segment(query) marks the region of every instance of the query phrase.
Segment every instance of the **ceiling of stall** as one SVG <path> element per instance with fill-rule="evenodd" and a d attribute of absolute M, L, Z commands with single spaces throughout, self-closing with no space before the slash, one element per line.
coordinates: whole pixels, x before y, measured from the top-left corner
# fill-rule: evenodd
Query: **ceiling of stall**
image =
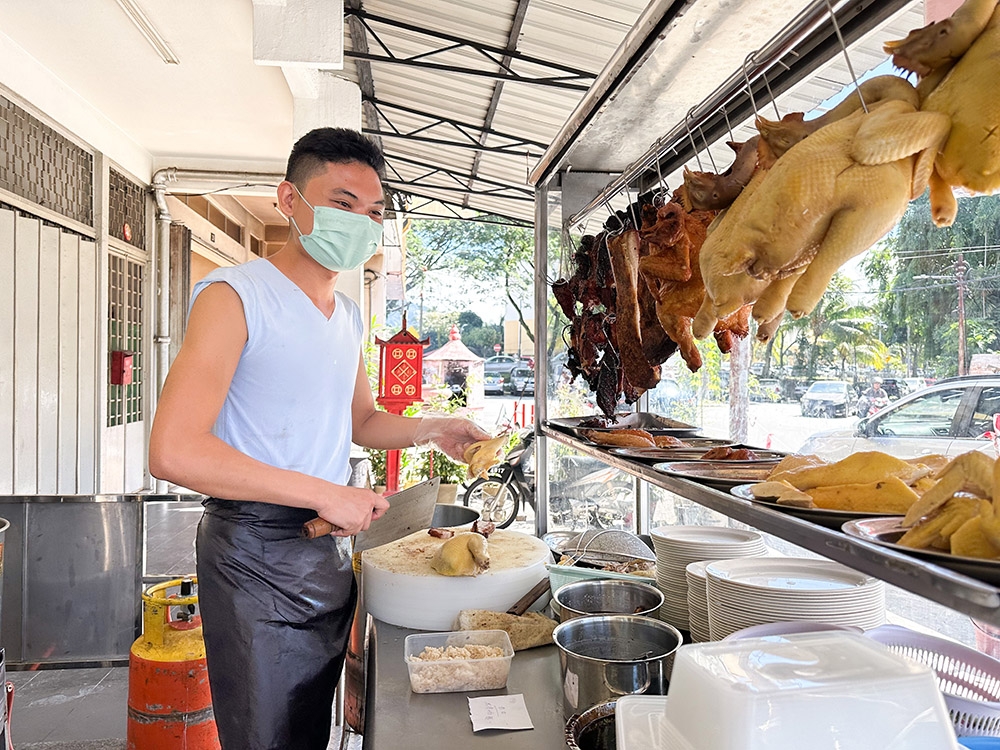
<path fill-rule="evenodd" d="M 345 0 L 345 62 L 338 74 L 357 83 L 363 92 L 363 130 L 381 141 L 388 163 L 386 181 L 414 215 L 453 217 L 493 216 L 505 221 L 531 223 L 534 191 L 528 176 L 546 162 L 609 173 L 622 170 L 644 152 L 810 2 L 799 0 L 512 0 L 476 4 L 467 0 Z M 91 0 L 83 4 L 57 0 L 12 0 L 4 3 L 1 31 L 153 157 L 155 167 L 211 164 L 224 171 L 281 171 L 292 140 L 293 98 L 280 68 L 253 64 L 253 0 Z M 781 111 L 810 109 L 851 80 L 842 62 L 834 61 L 778 100 Z M 923 23 L 923 2 L 915 2 L 850 49 L 858 73 L 884 60 L 880 42 Z M 128 18 L 127 6 L 138 8 L 177 56 L 180 64 L 165 64 Z M 602 83 L 615 85 L 613 94 L 597 102 L 593 93 Z M 267 215 L 268 201 L 256 201 L 253 208 Z"/>
<path fill-rule="evenodd" d="M 621 48 L 618 58 L 641 57 L 631 74 L 616 84 L 610 72 L 621 61 L 613 59 L 603 75 L 564 126 L 530 177 L 535 184 L 557 173 L 591 173 L 590 185 L 608 185 L 589 207 L 608 200 L 615 209 L 627 204 L 627 194 L 616 190 L 623 182 L 649 184 L 650 178 L 674 188 L 681 182 L 681 164 L 704 171 L 724 171 L 734 159 L 726 140 L 742 142 L 755 135 L 752 105 L 764 116 L 775 120 L 790 112 L 823 112 L 847 94 L 855 77 L 894 72 L 882 45 L 888 39 L 898 39 L 924 24 L 924 0 L 871 0 L 857 3 L 833 2 L 842 25 L 835 28 L 823 0 L 811 3 L 774 3 L 757 0 L 702 0 L 689 8 L 644 53 Z M 754 82 L 755 98 L 746 95 L 745 68 L 753 81 L 754 59 L 774 49 L 773 41 L 781 38 L 793 21 L 807 15 L 812 7 L 814 19 L 802 36 L 817 46 L 780 47 L 782 60 Z M 711 97 L 726 89 L 727 83 L 739 90 L 729 103 L 744 99 L 743 113 L 734 106 L 731 118 L 725 107 L 704 108 Z M 849 39 L 845 50 L 838 42 L 823 48 L 814 40 L 825 35 L 835 40 L 838 29 Z M 806 48 L 813 52 L 792 83 L 780 81 L 792 77 L 785 66 L 805 59 Z M 725 126 L 712 132 L 700 126 L 708 112 Z M 620 177 L 624 171 L 646 179 L 626 180 Z M 566 218 L 574 219 L 575 204 Z"/>

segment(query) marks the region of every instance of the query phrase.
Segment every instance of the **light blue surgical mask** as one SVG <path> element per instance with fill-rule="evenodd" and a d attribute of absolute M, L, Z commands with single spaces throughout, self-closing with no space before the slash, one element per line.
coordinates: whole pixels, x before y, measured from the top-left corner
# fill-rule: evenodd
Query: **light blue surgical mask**
<path fill-rule="evenodd" d="M 382 226 L 367 216 L 344 210 L 323 206 L 313 206 L 307 202 L 299 189 L 293 185 L 305 204 L 313 210 L 314 218 L 312 231 L 307 235 L 302 233 L 293 217 L 288 217 L 299 235 L 299 239 L 305 251 L 322 266 L 332 271 L 345 271 L 358 268 L 376 252 L 382 237 Z"/>

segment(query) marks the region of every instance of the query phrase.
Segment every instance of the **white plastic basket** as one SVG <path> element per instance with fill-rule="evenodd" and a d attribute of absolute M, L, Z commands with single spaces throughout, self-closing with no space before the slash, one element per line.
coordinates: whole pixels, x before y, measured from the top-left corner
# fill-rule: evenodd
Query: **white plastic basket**
<path fill-rule="evenodd" d="M 937 676 L 939 688 L 942 692 L 958 736 L 1000 736 L 1000 661 L 956 642 L 924 634 L 897 625 L 884 625 L 868 631 L 865 635 L 888 647 L 892 651 L 933 669 Z"/>

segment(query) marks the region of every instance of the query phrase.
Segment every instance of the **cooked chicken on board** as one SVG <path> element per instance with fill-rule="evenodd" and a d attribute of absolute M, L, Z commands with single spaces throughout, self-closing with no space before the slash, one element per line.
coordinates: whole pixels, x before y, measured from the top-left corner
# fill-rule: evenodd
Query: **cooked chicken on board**
<path fill-rule="evenodd" d="M 794 146 L 765 173 L 759 172 L 710 233 L 701 251 L 700 262 L 707 295 L 692 327 L 695 337 L 706 337 L 718 320 L 752 301 L 754 317 L 767 334 L 786 309 L 796 318 L 812 311 L 839 266 L 868 248 L 895 225 L 911 199 L 924 191 L 937 150 L 951 127 L 946 115 L 919 111 L 916 91 L 911 85 L 908 98 L 881 102 L 818 130 Z"/>
<path fill-rule="evenodd" d="M 932 219 L 937 226 L 951 226 L 957 213 L 957 203 L 952 188 L 961 187 L 979 193 L 992 193 L 1000 188 L 1000 99 L 993 91 L 1000 76 L 1000 11 L 995 0 L 967 0 L 950 18 L 911 32 L 904 40 L 885 43 L 885 50 L 893 55 L 894 64 L 925 77 L 919 88 L 924 95 L 920 110 L 943 114 L 950 118 L 952 125 L 947 141 L 935 161 L 933 174 L 930 180 Z"/>

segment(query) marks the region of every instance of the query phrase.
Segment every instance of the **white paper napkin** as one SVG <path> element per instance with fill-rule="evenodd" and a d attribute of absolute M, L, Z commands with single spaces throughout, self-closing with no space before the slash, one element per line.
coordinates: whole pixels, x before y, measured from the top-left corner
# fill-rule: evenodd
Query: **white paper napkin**
<path fill-rule="evenodd" d="M 489 729 L 496 729 L 517 730 L 534 728 L 525 704 L 523 694 L 514 694 L 469 698 L 469 708 L 474 732 Z"/>

